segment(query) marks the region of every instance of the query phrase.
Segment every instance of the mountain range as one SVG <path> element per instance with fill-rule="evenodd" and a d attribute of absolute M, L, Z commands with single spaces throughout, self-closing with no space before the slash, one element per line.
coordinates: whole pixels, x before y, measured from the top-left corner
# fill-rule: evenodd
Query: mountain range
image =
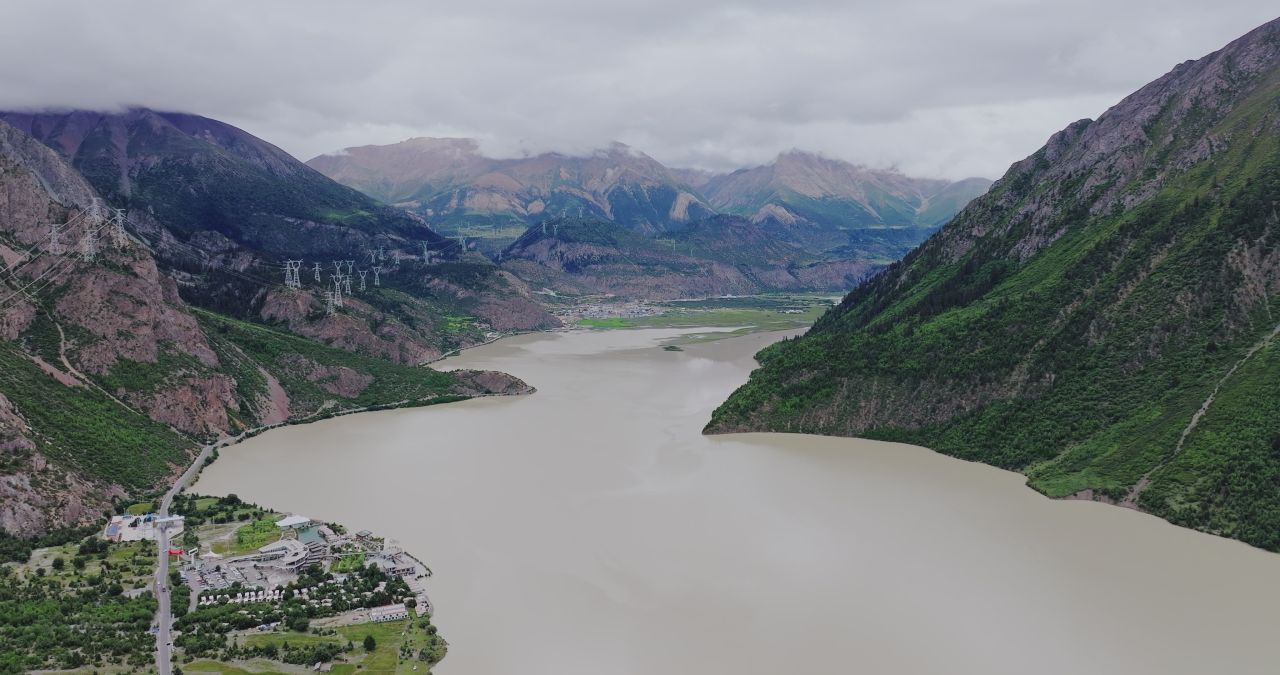
<path fill-rule="evenodd" d="M 581 158 L 552 152 L 513 160 L 484 157 L 476 140 L 454 138 L 417 138 L 390 145 L 354 147 L 310 159 L 307 164 L 337 181 L 422 216 L 442 233 L 501 239 L 503 246 L 521 235 L 527 226 L 556 218 L 612 222 L 652 237 L 719 214 L 739 215 L 766 226 L 772 235 L 816 253 L 835 252 L 845 258 L 894 260 L 930 234 L 972 198 L 982 193 L 991 182 L 976 178 L 956 182 L 908 177 L 896 171 L 871 169 L 801 151 L 786 152 L 768 165 L 722 174 L 666 167 L 646 154 L 619 143 Z"/>
<path fill-rule="evenodd" d="M 1174 522 L 1280 551 L 1280 283 L 1280 19 L 1197 61 L 1184 62 L 1094 119 L 1074 122 L 1009 171 L 919 248 L 852 292 L 802 337 L 780 343 L 759 354 L 760 368 L 713 416 L 708 432 L 765 430 L 864 436 L 923 444 L 945 453 L 1023 472 L 1032 487 L 1050 496 L 1095 499 L 1145 510 Z"/>

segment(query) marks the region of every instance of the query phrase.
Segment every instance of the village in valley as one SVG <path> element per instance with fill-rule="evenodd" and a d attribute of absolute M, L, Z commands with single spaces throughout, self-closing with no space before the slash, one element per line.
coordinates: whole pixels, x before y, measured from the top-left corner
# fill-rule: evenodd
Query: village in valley
<path fill-rule="evenodd" d="M 243 502 L 233 495 L 218 498 L 180 495 L 171 512 L 184 519 L 182 534 L 169 530 L 172 549 L 171 577 L 189 591 L 173 599 L 175 663 L 188 662 L 183 672 L 223 672 L 199 659 L 244 666 L 263 659 L 316 671 L 369 669 L 377 651 L 390 652 L 397 670 L 425 672 L 443 657 L 447 646 L 430 621 L 432 608 L 425 585 L 432 571 L 414 556 L 370 531 L 348 532 L 342 525 L 316 521 L 304 515 L 274 512 Z"/>
<path fill-rule="evenodd" d="M 380 672 L 426 673 L 443 658 L 448 646 L 431 623 L 432 606 L 425 585 L 432 572 L 421 560 L 370 531 L 349 532 L 341 525 L 316 521 L 304 515 L 275 512 L 240 500 L 237 496 L 207 497 L 185 495 L 177 496 L 169 517 L 156 516 L 150 503 L 135 504 L 109 520 L 104 528 L 80 541 L 34 551 L 27 566 L 9 566 L 3 573 L 74 589 L 112 584 L 122 603 L 138 603 L 140 618 L 154 611 L 154 562 L 159 542 L 169 542 L 168 590 L 171 594 L 173 673 L 216 673 L 220 675 Z M 73 649 L 71 665 L 91 669 L 83 672 L 146 672 L 154 653 L 141 633 L 131 634 L 119 623 L 107 633 L 127 648 Z M 152 623 L 149 633 L 154 636 L 160 627 Z"/>

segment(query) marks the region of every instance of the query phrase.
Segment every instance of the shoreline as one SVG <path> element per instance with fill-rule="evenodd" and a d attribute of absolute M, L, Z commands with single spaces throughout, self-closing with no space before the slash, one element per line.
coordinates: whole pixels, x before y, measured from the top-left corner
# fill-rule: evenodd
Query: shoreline
<path fill-rule="evenodd" d="M 529 395 L 536 392 L 536 387 L 529 386 L 528 391 L 516 393 L 493 393 L 469 395 L 443 395 L 427 399 L 405 400 L 346 409 L 331 410 L 332 406 L 324 405 L 310 415 L 245 430 L 234 436 L 225 436 L 202 446 L 190 463 L 176 478 L 161 498 L 157 512 L 161 518 L 169 517 L 169 511 L 176 496 L 191 487 L 206 467 L 212 465 L 218 457 L 217 451 L 282 427 L 304 425 L 339 417 L 362 413 L 397 409 L 427 407 L 479 398 Z M 158 628 L 156 632 L 156 665 L 159 675 L 172 675 L 172 628 L 175 622 L 171 606 L 171 590 L 166 581 L 169 575 L 170 549 L 171 544 L 167 529 L 158 528 L 155 574 L 150 585 L 158 604 L 154 623 Z M 430 568 L 413 553 L 406 554 L 420 565 L 431 575 Z M 488 343 L 496 342 L 506 336 L 501 336 Z M 427 610 L 430 615 L 429 600 Z"/>

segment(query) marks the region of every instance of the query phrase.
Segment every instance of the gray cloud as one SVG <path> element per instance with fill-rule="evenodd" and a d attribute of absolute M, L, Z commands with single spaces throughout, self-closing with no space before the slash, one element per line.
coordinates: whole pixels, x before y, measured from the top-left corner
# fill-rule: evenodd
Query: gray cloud
<path fill-rule="evenodd" d="M 351 145 L 394 142 L 413 135 L 474 135 L 486 151 L 503 156 L 551 149 L 579 153 L 620 139 L 671 165 L 723 169 L 760 163 L 791 147 L 921 175 L 998 177 L 1009 164 L 1037 149 L 1051 133 L 1080 117 L 1095 117 L 1121 97 L 1184 60 L 1200 57 L 1275 16 L 1274 0 L 1207 3 L 1190 0 L 1075 0 L 1071 2 L 996 0 L 861 2 L 818 0 L 727 2 L 570 0 L 449 2 L 51 2 L 6 2 L 0 27 L 0 107 L 115 107 L 137 105 L 199 113 L 238 125 L 303 158 Z"/>

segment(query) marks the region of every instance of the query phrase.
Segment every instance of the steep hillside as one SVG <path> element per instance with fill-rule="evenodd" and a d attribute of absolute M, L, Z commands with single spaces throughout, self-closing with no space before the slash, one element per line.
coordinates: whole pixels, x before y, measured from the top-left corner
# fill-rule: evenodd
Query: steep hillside
<path fill-rule="evenodd" d="M 119 113 L 88 112 L 0 113 L 1 118 L 53 148 L 102 194 L 109 207 L 126 209 L 131 229 L 147 239 L 161 267 L 173 273 L 184 301 L 249 320 L 277 323 L 296 333 L 359 352 L 413 364 L 458 347 L 479 342 L 489 330 L 527 330 L 554 326 L 557 322 L 536 303 L 520 281 L 502 273 L 481 256 L 466 255 L 455 241 L 444 239 L 419 220 L 331 180 L 268 143 L 234 127 L 200 116 L 135 109 Z M 350 304 L 344 317 L 326 317 L 322 301 L 339 260 L 354 260 L 367 278 L 363 295 Z M 301 280 L 313 293 L 285 298 L 267 282 L 283 280 L 283 260 L 302 260 L 308 272 Z M 425 265 L 424 251 L 450 265 Z M 372 267 L 381 267 L 379 285 L 372 287 Z M 318 280 L 313 270 L 318 262 L 323 272 Z M 449 317 L 470 317 L 465 323 Z"/>
<path fill-rule="evenodd" d="M 807 253 L 793 245 L 777 240 L 758 225 L 741 218 L 720 216 L 695 223 L 658 239 L 647 237 L 612 222 L 591 220 L 555 220 L 532 227 L 501 253 L 502 266 L 530 283 L 563 294 L 612 294 L 627 298 L 662 300 L 732 294 L 743 295 L 782 290 L 846 290 L 880 267 L 866 260 L 827 260 Z"/>
<path fill-rule="evenodd" d="M 507 393 L 523 389 L 518 380 L 497 374 L 444 374 L 332 348 L 265 326 L 246 323 L 191 307 L 180 296 L 178 283 L 155 259 L 150 241 L 129 221 L 123 237 L 101 213 L 96 189 L 52 150 L 6 123 L 0 122 L 0 403 L 0 534 L 30 535 L 65 526 L 94 522 L 118 500 L 149 494 L 188 463 L 199 444 L 224 434 L 366 406 L 419 404 L 490 392 Z M 334 341 L 359 338 L 361 331 L 341 331 L 341 322 L 359 322 L 361 300 L 321 321 L 334 329 Z M 262 291 L 285 302 L 305 305 L 315 301 L 307 290 Z M 50 223 L 58 223 L 58 247 L 54 247 Z"/>
<path fill-rule="evenodd" d="M 797 150 L 781 154 L 773 163 L 712 178 L 700 187 L 712 206 L 721 212 L 741 215 L 768 226 L 774 233 L 813 250 L 822 251 L 850 246 L 861 251 L 875 253 L 893 261 L 915 246 L 991 184 L 989 180 L 972 178 L 957 182 L 912 178 L 895 171 L 875 170 Z M 875 237 L 887 230 L 887 236 Z"/>
<path fill-rule="evenodd" d="M 1077 496 L 1126 503 L 1182 524 L 1280 551 L 1280 245 L 1280 19 L 1197 61 L 1183 63 L 1092 121 L 1083 119 L 1055 135 L 902 262 L 857 289 L 804 336 L 761 352 L 762 368 L 714 414 L 709 432 L 770 429 L 897 439 L 928 445 L 942 452 L 1023 471 L 1033 487 L 1055 497 Z"/>
<path fill-rule="evenodd" d="M 332 178 L 388 202 L 406 206 L 446 233 L 515 237 L 529 224 L 562 217 L 608 220 L 645 233 L 657 233 L 713 213 L 695 192 L 670 170 L 653 159 L 620 143 L 582 158 L 552 153 L 517 159 L 483 158 L 474 140 L 418 138 L 391 145 L 348 148 L 340 153 L 313 158 L 307 164 Z"/>

